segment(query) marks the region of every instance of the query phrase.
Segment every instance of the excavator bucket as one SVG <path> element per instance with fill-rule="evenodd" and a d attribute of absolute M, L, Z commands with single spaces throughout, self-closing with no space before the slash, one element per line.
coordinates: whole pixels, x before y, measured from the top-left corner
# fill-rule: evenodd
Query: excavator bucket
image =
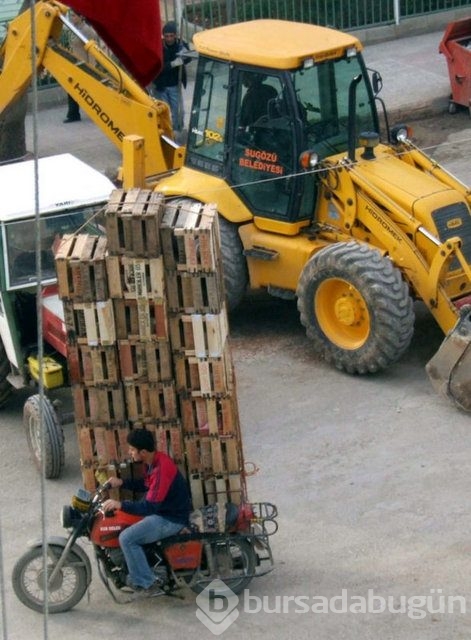
<path fill-rule="evenodd" d="M 460 310 L 460 318 L 455 326 L 446 337 L 437 352 L 427 364 L 425 368 L 435 390 L 452 401 L 456 406 L 465 411 L 471 411 L 471 305 L 465 305 Z"/>

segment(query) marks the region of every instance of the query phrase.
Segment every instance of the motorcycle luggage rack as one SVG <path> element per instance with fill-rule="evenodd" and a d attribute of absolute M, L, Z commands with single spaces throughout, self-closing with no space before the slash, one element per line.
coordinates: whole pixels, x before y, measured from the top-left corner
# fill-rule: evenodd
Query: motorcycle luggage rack
<path fill-rule="evenodd" d="M 277 507 L 274 504 L 266 502 L 260 502 L 258 503 L 250 503 L 252 514 L 250 517 L 250 535 L 256 537 L 264 537 L 274 535 L 278 529 L 278 524 L 276 520 L 278 513 Z"/>
<path fill-rule="evenodd" d="M 276 519 L 278 512 L 277 508 L 274 504 L 265 502 L 250 503 L 250 508 L 252 512 L 250 519 L 250 528 L 247 537 L 251 539 L 257 556 L 257 565 L 255 569 L 255 576 L 259 576 L 264 575 L 272 571 L 274 567 L 274 560 L 268 538 L 277 532 L 278 526 Z"/>

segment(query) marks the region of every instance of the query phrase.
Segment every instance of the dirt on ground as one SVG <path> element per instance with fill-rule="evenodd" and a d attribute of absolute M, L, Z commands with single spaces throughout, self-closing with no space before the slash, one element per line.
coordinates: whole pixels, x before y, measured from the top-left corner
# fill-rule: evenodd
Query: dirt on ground
<path fill-rule="evenodd" d="M 471 130 L 471 119 L 469 110 L 458 107 L 457 113 L 453 114 L 446 112 L 433 116 L 408 122 L 413 131 L 413 142 L 432 156 L 437 147 L 442 144 L 448 142 L 449 136 L 461 135 L 465 137 L 467 129 Z"/>

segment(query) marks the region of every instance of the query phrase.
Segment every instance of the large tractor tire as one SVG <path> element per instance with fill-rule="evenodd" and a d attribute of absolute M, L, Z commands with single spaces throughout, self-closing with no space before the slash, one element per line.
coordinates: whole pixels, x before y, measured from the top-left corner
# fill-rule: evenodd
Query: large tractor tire
<path fill-rule="evenodd" d="M 10 372 L 10 364 L 6 354 L 5 348 L 1 339 L 0 340 L 0 409 L 4 406 L 8 400 L 12 392 L 12 387 L 7 378 L 7 377 Z"/>
<path fill-rule="evenodd" d="M 226 298 L 229 310 L 235 309 L 242 301 L 248 285 L 248 271 L 246 259 L 243 253 L 243 248 L 241 240 L 238 233 L 238 227 L 233 223 L 229 222 L 221 216 L 219 216 L 219 222 L 221 241 L 221 249 L 223 264 L 224 280 L 226 292 Z"/>
<path fill-rule="evenodd" d="M 42 413 L 41 409 L 41 396 L 37 394 L 29 397 L 23 408 L 23 421 L 30 450 L 38 470 L 42 473 L 43 469 L 45 478 L 54 479 L 59 477 L 65 462 L 64 437 L 63 430 L 52 402 L 46 397 L 42 397 Z"/>
<path fill-rule="evenodd" d="M 399 270 L 376 250 L 355 242 L 333 244 L 321 250 L 310 259 L 301 275 L 297 291 L 300 318 L 309 338 L 313 340 L 315 349 L 328 361 L 333 363 L 338 369 L 351 373 L 361 374 L 383 370 L 400 358 L 407 349 L 412 338 L 415 320 L 412 301 L 407 285 L 402 278 Z"/>
<path fill-rule="evenodd" d="M 240 303 L 246 291 L 248 283 L 248 270 L 245 256 L 243 254 L 243 248 L 241 240 L 238 233 L 238 228 L 236 224 L 228 222 L 227 220 L 219 216 L 220 239 L 226 300 L 229 310 L 235 309 Z M 168 204 L 177 205 L 180 207 L 190 207 L 199 201 L 187 198 L 177 198 L 179 199 L 170 200 Z"/>

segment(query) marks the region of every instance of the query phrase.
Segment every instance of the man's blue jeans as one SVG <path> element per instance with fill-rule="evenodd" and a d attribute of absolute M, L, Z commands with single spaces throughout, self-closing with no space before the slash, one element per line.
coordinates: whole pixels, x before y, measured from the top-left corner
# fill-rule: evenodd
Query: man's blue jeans
<path fill-rule="evenodd" d="M 148 564 L 142 545 L 151 543 L 176 534 L 185 526 L 178 523 L 173 523 L 158 515 L 151 515 L 146 517 L 142 520 L 122 531 L 119 537 L 119 543 L 124 554 L 132 584 L 137 587 L 148 588 L 153 584 L 156 578 Z"/>
<path fill-rule="evenodd" d="M 155 91 L 155 97 L 159 100 L 165 101 L 170 108 L 173 131 L 181 131 L 183 120 L 183 105 L 179 105 L 180 101 L 180 91 L 178 85 L 176 86 L 169 86 L 161 90 Z M 179 112 L 179 106 L 180 106 L 182 112 Z"/>

